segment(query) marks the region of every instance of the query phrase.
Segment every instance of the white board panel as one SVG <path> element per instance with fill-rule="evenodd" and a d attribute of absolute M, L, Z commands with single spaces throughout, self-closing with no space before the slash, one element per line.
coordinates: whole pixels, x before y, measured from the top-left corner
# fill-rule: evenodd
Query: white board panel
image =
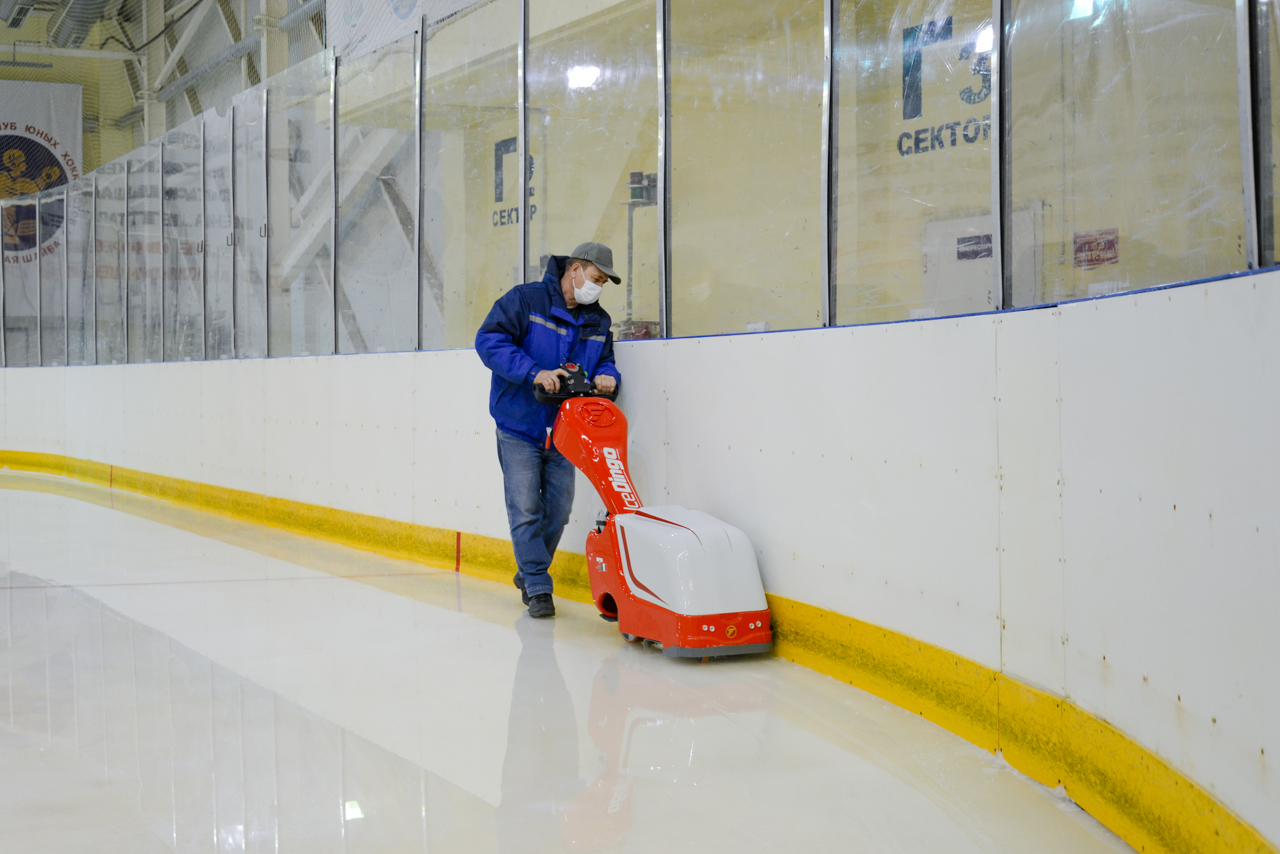
<path fill-rule="evenodd" d="M 65 369 L 66 433 L 66 453 L 76 458 L 110 463 L 122 446 L 124 426 L 123 415 L 123 398 L 124 366 L 108 366 L 84 366 Z"/>
<path fill-rule="evenodd" d="M 503 500 L 501 472 L 497 460 L 494 422 L 488 413 L 489 375 L 474 350 L 455 350 L 421 354 L 413 360 L 412 375 L 414 394 L 414 496 L 413 521 L 420 524 L 509 539 L 509 532 Z"/>
<path fill-rule="evenodd" d="M 168 476 L 194 481 L 202 479 L 200 414 L 201 408 L 201 373 L 194 363 L 153 363 L 122 366 L 123 380 L 123 450 L 111 463 L 142 471 L 163 473 Z"/>
<path fill-rule="evenodd" d="M 615 344 L 616 363 L 622 379 L 617 403 L 627 417 L 629 430 L 628 460 L 633 483 L 643 503 L 651 505 L 669 504 L 666 482 L 666 438 L 667 403 L 665 386 L 666 376 L 666 341 L 648 340 Z"/>
<path fill-rule="evenodd" d="M 1280 680 L 1276 680 L 1276 627 L 1280 625 L 1280 448 L 1275 427 L 1280 421 L 1280 295 L 1274 274 L 1064 306 L 1061 325 L 1062 428 L 1067 690 L 1074 701 L 1116 725 L 1190 775 L 1272 839 L 1280 839 L 1280 784 L 1265 755 L 1280 730 Z"/>
<path fill-rule="evenodd" d="M 65 422 L 64 395 L 65 369 L 59 368 L 5 368 L 6 420 L 6 437 L 9 443 L 9 449 L 54 454 L 65 454 Z"/>
<path fill-rule="evenodd" d="M 259 493 L 265 492 L 264 419 L 265 359 L 200 362 L 202 396 L 201 415 L 202 458 L 203 482 L 219 486 Z"/>
<path fill-rule="evenodd" d="M 995 669 L 999 667 L 995 381 L 995 344 L 992 318 L 973 318 L 881 326 L 669 341 L 667 345 L 668 481 L 670 502 L 702 510 L 744 530 L 755 546 L 768 591 L 851 615 L 954 650 Z"/>
<path fill-rule="evenodd" d="M 332 389 L 330 400 L 332 425 L 331 442 L 335 490 L 334 507 L 404 521 L 412 521 L 413 462 L 413 354 L 371 354 L 326 360 L 331 373 Z"/>
<path fill-rule="evenodd" d="M 268 495 L 325 506 L 335 506 L 336 494 L 331 456 L 331 435 L 335 415 L 331 404 L 333 359 L 326 357 L 267 359 L 263 365 L 265 392 L 263 399 L 265 486 Z"/>
<path fill-rule="evenodd" d="M 1060 695 L 1065 694 L 1060 447 L 1059 439 L 1057 309 L 1004 315 L 997 323 L 997 389 L 1000 478 L 1000 559 L 1003 669 L 1010 675 Z"/>

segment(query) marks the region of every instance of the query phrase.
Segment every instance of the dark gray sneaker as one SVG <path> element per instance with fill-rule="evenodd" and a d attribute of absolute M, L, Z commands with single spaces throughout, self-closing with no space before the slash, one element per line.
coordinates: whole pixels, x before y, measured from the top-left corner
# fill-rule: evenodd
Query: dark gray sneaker
<path fill-rule="evenodd" d="M 520 590 L 523 604 L 527 607 L 530 603 L 530 598 L 524 587 L 523 579 L 521 577 L 518 573 L 513 578 L 513 584 Z"/>
<path fill-rule="evenodd" d="M 529 600 L 528 614 L 534 618 L 551 617 L 555 616 L 555 610 L 552 595 L 547 593 L 533 595 Z"/>

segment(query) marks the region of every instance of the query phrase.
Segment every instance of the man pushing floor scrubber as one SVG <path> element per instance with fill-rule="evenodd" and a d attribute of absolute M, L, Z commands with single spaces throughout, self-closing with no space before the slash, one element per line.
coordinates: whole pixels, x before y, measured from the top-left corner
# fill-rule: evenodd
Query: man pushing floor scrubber
<path fill-rule="evenodd" d="M 598 490 L 607 514 L 587 536 L 586 555 L 592 599 L 604 619 L 615 622 L 626 641 L 648 640 L 670 657 L 707 657 L 768 651 L 772 643 L 772 626 L 753 546 L 742 531 L 702 512 L 677 506 L 644 507 L 633 485 L 627 465 L 627 417 L 614 404 L 619 377 L 613 362 L 608 314 L 594 305 L 605 277 L 616 282 L 609 248 L 589 243 L 578 247 L 571 258 L 552 257 L 542 283 L 521 286 L 498 300 L 477 336 L 477 351 L 494 373 L 491 410 L 498 424 L 498 448 L 518 569 L 514 584 L 523 590 L 531 616 L 553 616 L 552 581 L 547 571 L 572 506 L 574 467 L 580 469 Z"/>
<path fill-rule="evenodd" d="M 570 256 L 551 256 L 542 281 L 516 286 L 497 300 L 477 334 L 475 347 L 483 363 L 493 372 L 489 409 L 496 422 L 498 458 L 503 472 L 505 500 L 518 570 L 514 578 L 532 617 L 554 617 L 553 583 L 548 570 L 573 505 L 575 477 L 573 465 L 550 443 L 551 431 L 559 406 L 536 401 L 534 385 L 555 393 L 568 372 L 558 367 L 568 362 L 580 365 L 600 392 L 615 393 L 621 380 L 613 359 L 611 317 L 597 302 L 606 282 L 621 283 L 613 268 L 612 250 L 603 244 L 588 242 L 577 247 Z"/>

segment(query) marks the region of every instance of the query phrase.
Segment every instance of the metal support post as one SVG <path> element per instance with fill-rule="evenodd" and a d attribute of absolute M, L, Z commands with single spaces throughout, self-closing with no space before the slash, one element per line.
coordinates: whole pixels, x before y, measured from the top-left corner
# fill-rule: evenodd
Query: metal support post
<path fill-rule="evenodd" d="M 993 0 L 993 39 L 991 63 L 992 109 L 990 131 L 991 150 L 993 295 L 998 309 L 1005 310 L 1013 308 L 1013 298 L 1010 225 L 1011 221 L 1011 162 L 1009 145 L 1011 124 L 1009 109 L 1010 100 L 1009 23 L 1011 19 L 1011 0 Z"/>
<path fill-rule="evenodd" d="M 40 255 L 44 236 L 43 231 L 42 212 L 43 200 L 36 196 L 36 264 L 37 282 L 36 305 L 37 324 L 36 328 L 37 348 L 37 366 L 43 366 L 42 346 L 43 332 L 43 318 L 42 314 L 43 300 L 43 279 L 42 264 Z"/>
<path fill-rule="evenodd" d="M 160 188 L 158 203 L 159 207 L 159 222 L 160 274 L 160 361 L 165 362 L 167 357 L 166 348 L 166 289 L 167 285 L 166 264 L 165 258 L 167 245 L 167 238 L 165 233 L 164 202 L 164 145 L 163 141 L 158 144 L 157 162 L 158 174 L 157 180 Z M 144 260 L 144 283 L 146 280 L 146 269 Z M 143 255 L 145 260 L 145 245 Z"/>
<path fill-rule="evenodd" d="M 86 364 L 96 365 L 98 361 L 98 334 L 97 311 L 98 304 L 97 261 L 97 199 L 96 176 L 90 176 L 91 188 L 91 230 L 90 251 L 92 274 L 91 296 L 92 308 L 92 351 L 93 355 L 91 361 L 86 357 Z"/>
<path fill-rule="evenodd" d="M 517 48 L 517 97 L 518 117 L 517 150 L 519 169 L 520 205 L 518 211 L 519 243 L 520 258 L 515 285 L 523 283 L 527 277 L 529 238 L 529 166 L 527 104 L 527 73 L 528 28 L 529 0 L 520 0 L 519 13 L 519 40 Z"/>
<path fill-rule="evenodd" d="M 834 62 L 835 41 L 838 24 L 838 0 L 824 0 L 824 71 L 822 105 L 822 129 L 820 175 L 820 188 L 822 219 L 820 234 L 821 264 L 821 321 L 823 326 L 835 326 L 836 294 L 836 279 L 832 265 L 835 236 L 835 197 L 836 159 L 835 132 L 837 124 L 836 103 L 836 82 Z"/>
<path fill-rule="evenodd" d="M 1275 0 L 1254 0 L 1251 5 L 1252 110 L 1253 157 L 1255 166 L 1256 202 L 1256 213 L 1258 224 L 1258 264 L 1261 269 L 1275 266 L 1274 191 L 1274 168 L 1273 164 L 1270 59 L 1270 50 Z"/>
<path fill-rule="evenodd" d="M 69 229 L 68 225 L 70 209 L 71 190 L 69 186 L 64 194 L 63 207 L 63 259 L 64 311 L 63 315 L 64 327 L 64 365 L 70 365 L 69 352 L 70 321 L 69 314 Z"/>
<path fill-rule="evenodd" d="M 424 195 L 422 183 L 423 136 L 424 130 L 423 113 L 424 79 L 426 40 L 426 16 L 422 17 L 415 44 L 415 89 L 413 102 L 415 114 L 415 184 L 417 196 L 417 217 L 413 239 L 417 278 L 417 327 L 415 335 L 415 350 L 423 349 L 424 298 L 423 265 L 421 238 L 424 219 Z"/>
<path fill-rule="evenodd" d="M 1242 198 L 1244 211 L 1246 264 L 1248 269 L 1257 269 L 1259 265 L 1258 192 L 1255 176 L 1253 107 L 1254 103 L 1253 80 L 1253 58 L 1251 48 L 1251 13 L 1249 0 L 1235 0 L 1236 24 L 1237 75 L 1240 151 L 1242 174 Z"/>
<path fill-rule="evenodd" d="M 262 148 L 264 183 L 264 220 L 260 233 L 263 243 L 264 297 L 263 309 L 264 313 L 264 357 L 271 357 L 271 324 L 270 301 L 271 280 L 270 263 L 271 215 L 271 182 L 269 108 L 270 89 L 264 88 L 262 92 Z"/>
<path fill-rule="evenodd" d="M 208 309 L 207 305 L 208 293 L 207 281 L 208 233 L 208 221 L 207 191 L 205 183 L 205 164 L 206 160 L 205 145 L 206 130 L 205 121 L 200 119 L 200 189 L 201 215 L 200 265 L 201 277 L 200 295 L 201 307 L 201 360 L 208 359 Z"/>
<path fill-rule="evenodd" d="M 236 108 L 233 104 L 228 110 L 228 146 L 229 161 L 228 178 L 230 191 L 231 217 L 230 234 L 228 238 L 232 249 L 231 258 L 230 328 L 231 358 L 237 358 L 236 329 L 236 281 L 237 256 L 236 247 L 236 231 L 235 128 L 235 112 Z"/>
<path fill-rule="evenodd" d="M 332 301 L 333 335 L 333 352 L 336 356 L 340 351 L 339 312 L 337 294 L 338 286 L 339 216 L 340 179 L 339 164 L 338 87 L 338 78 L 340 58 L 335 54 L 332 59 L 330 89 L 332 152 L 332 200 L 330 271 L 330 286 Z"/>
<path fill-rule="evenodd" d="M 130 241 L 129 192 L 131 169 L 131 163 L 126 156 L 125 161 L 124 194 L 124 221 L 123 225 L 124 239 L 123 264 L 118 279 L 122 284 L 123 289 L 122 312 L 122 335 L 124 347 L 123 363 L 128 364 L 130 360 L 129 333 L 130 310 L 129 263 L 129 255 L 131 251 Z M 117 252 L 118 258 L 121 253 Z"/>
<path fill-rule="evenodd" d="M 656 0 L 657 17 L 656 28 L 658 119 L 657 213 L 658 217 L 658 288 L 659 336 L 665 338 L 672 336 L 670 246 L 670 130 L 668 39 L 669 25 L 669 0 Z"/>

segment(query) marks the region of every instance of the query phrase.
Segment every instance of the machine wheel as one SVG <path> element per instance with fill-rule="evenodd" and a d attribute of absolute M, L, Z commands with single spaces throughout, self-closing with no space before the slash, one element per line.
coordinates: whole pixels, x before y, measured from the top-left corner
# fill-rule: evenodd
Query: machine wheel
<path fill-rule="evenodd" d="M 642 639 L 635 635 L 623 632 L 621 635 L 624 640 L 629 643 L 636 643 L 642 640 Z"/>

